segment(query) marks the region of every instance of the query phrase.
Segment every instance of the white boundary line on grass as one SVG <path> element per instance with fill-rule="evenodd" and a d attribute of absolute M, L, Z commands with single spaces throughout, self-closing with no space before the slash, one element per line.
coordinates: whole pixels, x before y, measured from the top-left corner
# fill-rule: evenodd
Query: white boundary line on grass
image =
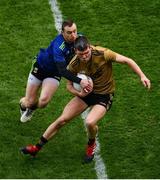
<path fill-rule="evenodd" d="M 95 163 L 95 167 L 94 167 L 96 171 L 97 178 L 100 179 L 108 179 L 106 172 L 106 167 L 100 154 L 100 144 L 98 139 L 98 135 L 96 138 L 96 146 L 94 159 Z M 86 128 L 86 124 L 85 120 L 90 110 L 90 108 L 87 108 L 81 115 L 82 120 L 83 118 L 85 128 Z M 86 130 L 87 132 L 87 129 Z"/>
<path fill-rule="evenodd" d="M 98 136 L 96 139 L 97 148 L 96 146 L 94 161 L 95 161 L 95 166 L 96 174 L 98 179 L 107 179 L 106 170 L 106 168 L 102 158 L 101 159 L 100 150 L 100 144 L 98 140 Z M 53 13 L 53 18 L 54 16 L 56 30 L 60 33 L 61 31 L 62 20 L 63 21 L 61 10 L 60 12 L 58 5 L 57 0 L 49 0 L 49 4 L 51 5 L 51 9 Z M 85 120 L 87 113 L 88 115 L 89 109 L 87 109 L 84 113 L 83 112 L 81 116 L 83 120 L 84 118 L 84 126 L 85 124 Z"/>
<path fill-rule="evenodd" d="M 61 31 L 62 20 L 63 21 L 61 10 L 60 12 L 58 5 L 57 0 L 49 0 L 49 4 L 51 5 L 51 8 L 55 22 L 55 26 L 57 31 L 60 33 Z"/>

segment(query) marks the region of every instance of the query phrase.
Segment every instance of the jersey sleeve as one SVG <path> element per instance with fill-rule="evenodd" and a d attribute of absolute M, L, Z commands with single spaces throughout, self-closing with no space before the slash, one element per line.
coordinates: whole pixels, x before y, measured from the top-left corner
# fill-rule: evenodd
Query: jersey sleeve
<path fill-rule="evenodd" d="M 93 50 L 96 50 L 104 52 L 104 56 L 105 60 L 110 61 L 115 61 L 116 59 L 116 53 L 113 51 L 107 48 L 99 46 L 91 46 Z"/>
<path fill-rule="evenodd" d="M 116 53 L 113 51 L 109 49 L 105 49 L 107 50 L 104 50 L 104 56 L 105 60 L 115 62 L 116 60 Z"/>
<path fill-rule="evenodd" d="M 52 51 L 53 51 L 54 57 L 54 61 L 57 62 L 65 62 L 65 58 L 63 52 L 60 48 L 58 44 L 59 43 L 55 44 L 55 45 Z"/>

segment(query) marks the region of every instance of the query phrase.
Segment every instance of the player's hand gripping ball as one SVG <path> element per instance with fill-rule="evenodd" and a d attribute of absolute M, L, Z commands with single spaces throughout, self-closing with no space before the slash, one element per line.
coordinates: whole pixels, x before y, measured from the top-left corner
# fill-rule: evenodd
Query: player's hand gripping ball
<path fill-rule="evenodd" d="M 93 83 L 92 79 L 88 76 L 84 74 L 80 73 L 78 73 L 77 76 L 78 77 L 82 79 L 85 79 L 89 81 L 93 89 Z M 77 91 L 81 92 L 82 90 L 81 86 L 79 86 L 81 85 L 74 82 L 73 85 L 73 86 Z M 86 94 L 90 93 L 91 92 L 87 92 Z"/>

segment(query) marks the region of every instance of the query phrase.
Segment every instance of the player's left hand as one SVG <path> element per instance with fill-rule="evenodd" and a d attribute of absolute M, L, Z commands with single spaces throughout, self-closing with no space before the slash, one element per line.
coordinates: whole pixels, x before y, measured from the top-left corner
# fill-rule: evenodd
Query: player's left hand
<path fill-rule="evenodd" d="M 151 88 L 151 84 L 149 79 L 147 77 L 143 77 L 142 76 L 141 81 L 146 88 L 150 89 Z"/>
<path fill-rule="evenodd" d="M 93 82 L 91 78 L 89 79 L 88 80 L 88 84 L 89 82 L 88 86 L 84 87 L 83 90 L 84 92 L 89 93 L 93 90 Z"/>

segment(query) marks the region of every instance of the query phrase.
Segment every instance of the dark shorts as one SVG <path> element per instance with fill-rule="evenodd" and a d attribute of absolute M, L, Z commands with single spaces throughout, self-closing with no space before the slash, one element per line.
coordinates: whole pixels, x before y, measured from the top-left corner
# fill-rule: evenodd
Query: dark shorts
<path fill-rule="evenodd" d="M 112 103 L 114 94 L 105 94 L 107 95 L 98 94 L 90 93 L 90 94 L 84 97 L 79 97 L 89 106 L 90 106 L 98 104 L 104 106 L 108 111 L 111 107 Z"/>
<path fill-rule="evenodd" d="M 31 73 L 33 75 L 38 79 L 42 81 L 47 78 L 53 78 L 58 80 L 59 82 L 61 79 L 62 78 L 53 73 L 46 72 L 42 69 L 40 68 L 37 62 L 38 61 L 34 62 L 32 66 Z"/>

